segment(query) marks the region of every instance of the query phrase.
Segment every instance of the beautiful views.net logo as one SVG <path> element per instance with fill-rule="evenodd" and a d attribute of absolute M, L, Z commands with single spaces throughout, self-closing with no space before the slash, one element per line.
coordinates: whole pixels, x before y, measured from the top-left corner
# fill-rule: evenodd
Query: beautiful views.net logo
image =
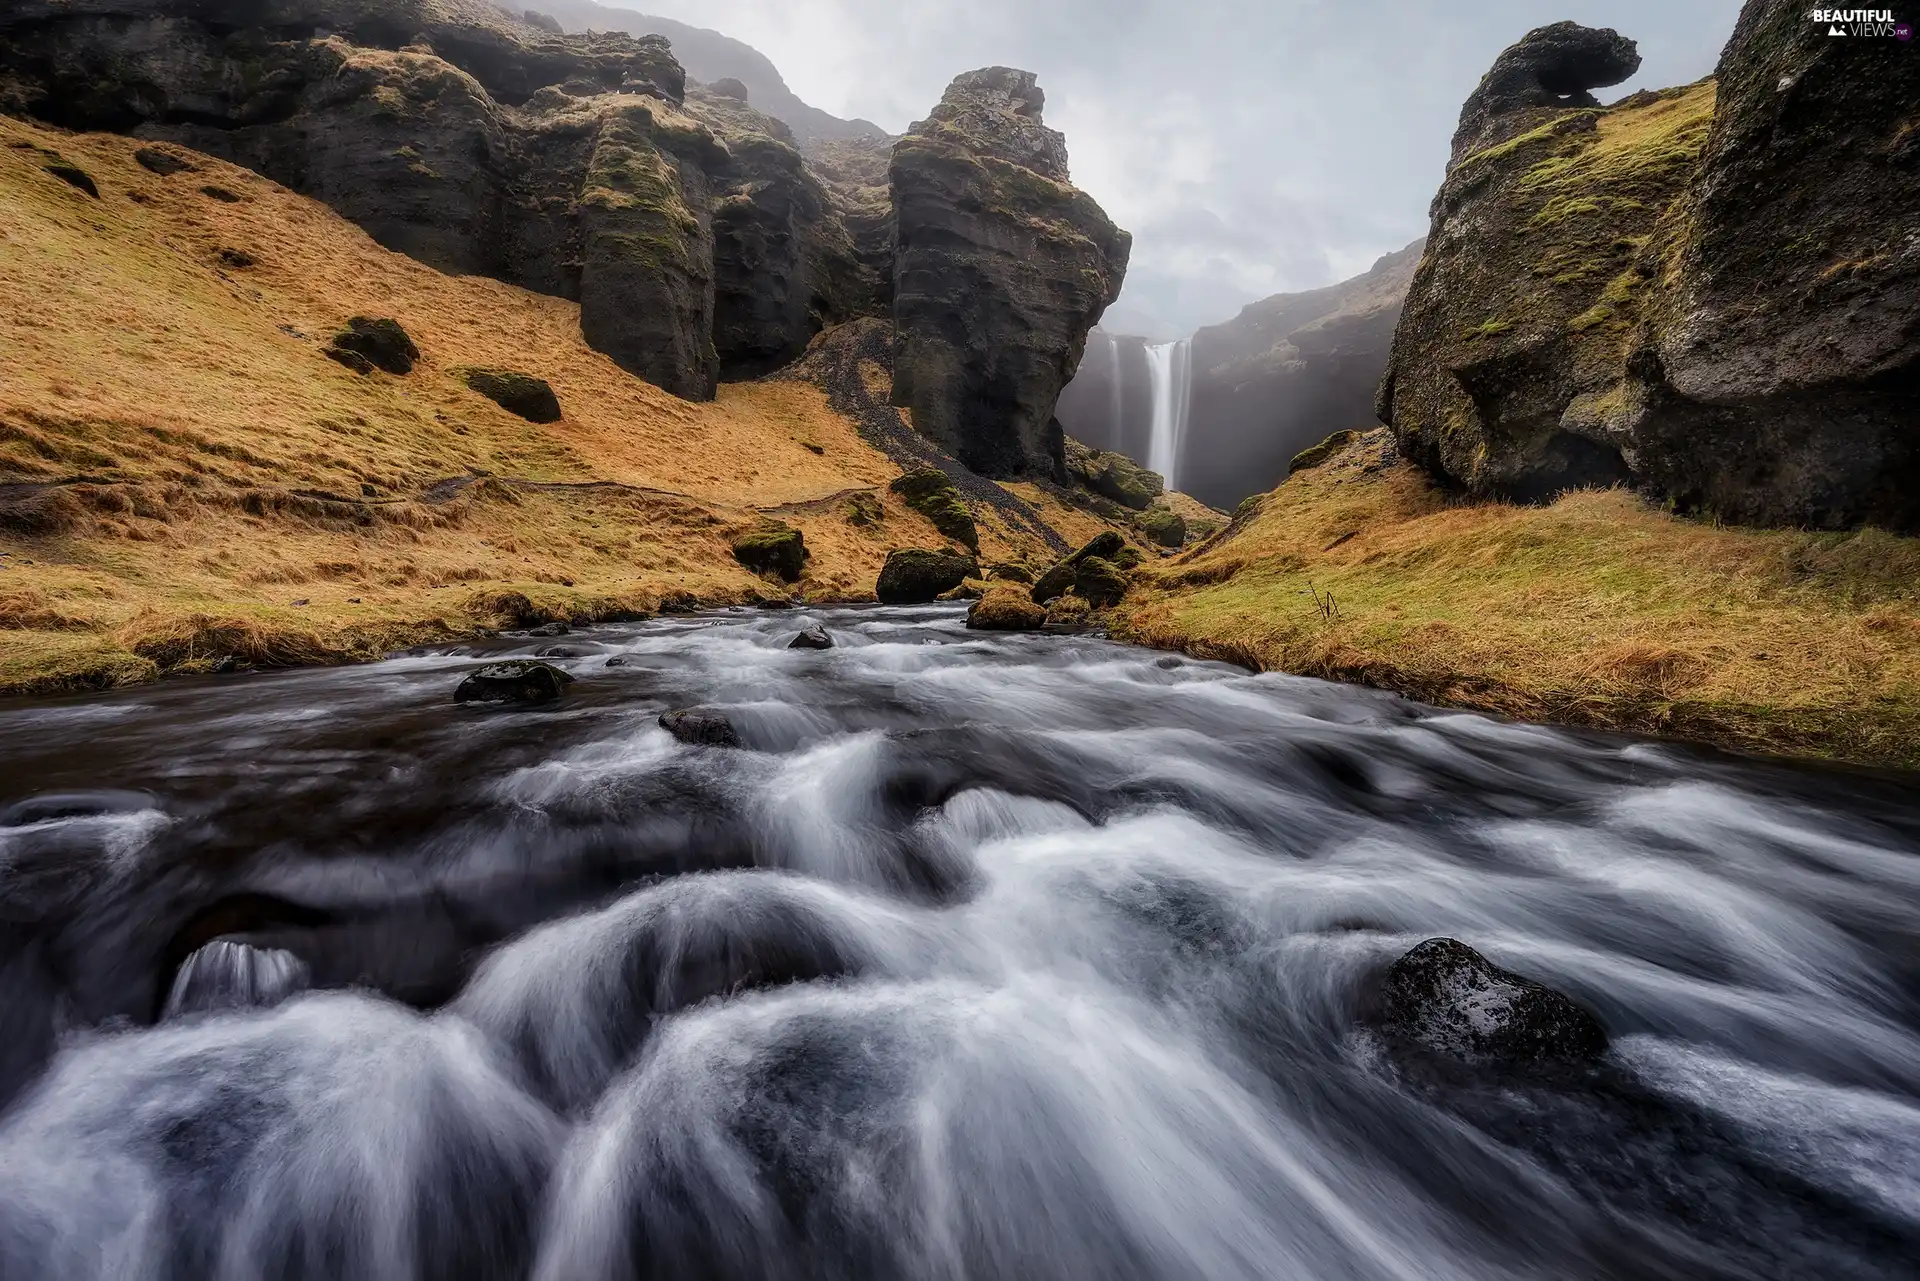
<path fill-rule="evenodd" d="M 1828 35 L 1835 37 L 1891 37 L 1904 41 L 1912 40 L 1913 28 L 1909 22 L 1897 20 L 1892 9 L 1813 9 L 1809 15 L 1810 22 L 1826 26 Z"/>

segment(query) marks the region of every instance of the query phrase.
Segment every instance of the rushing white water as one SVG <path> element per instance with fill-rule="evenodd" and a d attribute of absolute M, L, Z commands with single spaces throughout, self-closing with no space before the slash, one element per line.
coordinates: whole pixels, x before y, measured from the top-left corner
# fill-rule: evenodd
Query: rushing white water
<path fill-rule="evenodd" d="M 1125 428 L 1124 401 L 1124 374 L 1121 355 L 1121 345 L 1115 335 L 1103 333 L 1109 372 L 1109 418 L 1108 439 L 1124 452 Z"/>
<path fill-rule="evenodd" d="M 552 712 L 454 707 L 448 694 L 473 657 L 433 655 L 335 671 L 205 680 L 0 710 L 0 1275 L 61 1281 L 305 1281 L 901 1278 L 913 1281 L 1478 1281 L 1910 1277 L 1920 1243 L 1920 810 L 1910 781 L 1810 773 L 1441 712 L 1381 694 L 1173 658 L 1085 638 L 971 635 L 946 607 L 684 618 L 572 635 L 570 701 Z M 1604 1063 L 1580 1079 L 1422 1078 L 1366 1029 L 1366 996 L 1389 961 L 1430 935 L 1450 935 L 1589 1004 L 1614 1039 Z M 724 709 L 745 748 L 686 746 L 656 724 L 665 707 Z M 812 620 L 837 638 L 827 652 L 784 648 Z M 193 1017 L 158 1021 L 168 994 Z"/>
<path fill-rule="evenodd" d="M 1152 415 L 1147 466 L 1162 475 L 1168 489 L 1177 489 L 1177 471 L 1189 413 L 1191 392 L 1191 343 L 1185 339 L 1172 342 L 1147 345 L 1144 349 L 1151 387 Z"/>

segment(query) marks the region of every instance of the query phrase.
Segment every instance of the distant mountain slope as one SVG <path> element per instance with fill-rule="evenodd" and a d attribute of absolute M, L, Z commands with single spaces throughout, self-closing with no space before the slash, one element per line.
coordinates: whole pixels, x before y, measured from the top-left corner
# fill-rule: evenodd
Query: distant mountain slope
<path fill-rule="evenodd" d="M 1377 261 L 1368 272 L 1335 285 L 1294 294 L 1280 294 L 1249 305 L 1233 320 L 1199 330 L 1193 339 L 1193 399 L 1180 462 L 1181 488 L 1214 505 L 1230 510 L 1240 499 L 1284 480 L 1292 455 L 1338 430 L 1373 426 L 1372 396 L 1384 370 L 1402 303 L 1426 242 L 1420 240 Z"/>
<path fill-rule="evenodd" d="M 567 32 L 618 31 L 633 35 L 658 34 L 669 38 L 674 54 L 691 78 L 707 85 L 722 79 L 736 79 L 747 88 L 752 106 L 787 123 L 804 149 L 823 142 L 860 137 L 887 138 L 886 131 L 866 120 L 844 120 L 805 103 L 792 92 L 773 63 L 756 49 L 730 36 L 670 19 L 602 5 L 588 0 L 535 0 L 531 11 L 547 13 L 559 21 Z"/>

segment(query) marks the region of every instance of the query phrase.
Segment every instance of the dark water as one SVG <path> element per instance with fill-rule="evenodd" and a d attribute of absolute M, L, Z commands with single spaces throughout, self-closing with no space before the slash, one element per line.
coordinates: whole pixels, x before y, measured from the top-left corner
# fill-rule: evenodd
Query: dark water
<path fill-rule="evenodd" d="M 938 610 L 722 615 L 575 635 L 574 696 L 552 712 L 454 707 L 448 695 L 472 656 L 406 658 L 370 667 L 170 683 L 111 696 L 1 708 L 0 934 L 0 1277 L 15 1278 L 1296 1278 L 1910 1278 L 1920 1273 L 1920 814 L 1910 783 L 1764 766 L 1433 711 L 1388 696 L 1059 637 L 975 638 Z M 1614 1040 L 1601 1069 L 1561 1080 L 1408 1074 L 1357 1020 L 1380 968 L 1419 939 L 1449 934 L 1590 1004 Z M 666 707 L 727 705 L 749 750 L 687 747 L 655 725 Z M 781 647 L 815 616 L 841 640 L 824 654 Z"/>

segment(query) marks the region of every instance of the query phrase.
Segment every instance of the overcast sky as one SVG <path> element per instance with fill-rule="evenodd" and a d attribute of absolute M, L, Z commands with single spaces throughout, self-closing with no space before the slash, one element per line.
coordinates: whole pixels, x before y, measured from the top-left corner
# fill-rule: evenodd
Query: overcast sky
<path fill-rule="evenodd" d="M 1344 279 L 1423 233 L 1461 103 L 1500 50 L 1533 27 L 1566 18 L 1616 29 L 1639 42 L 1642 72 L 1603 100 L 1640 88 L 1686 83 L 1710 72 L 1738 14 L 1740 0 L 1321 0 L 653 0 L 624 0 L 632 7 L 718 30 L 755 46 L 772 59 L 800 98 L 842 117 L 865 117 L 896 133 L 926 114 L 955 73 L 996 63 L 1034 70 L 1047 94 L 1046 119 L 1066 134 L 1075 180 L 1136 238 L 1125 293 L 1108 315 L 1109 328 L 1163 337 L 1227 318 L 1252 299 Z"/>

